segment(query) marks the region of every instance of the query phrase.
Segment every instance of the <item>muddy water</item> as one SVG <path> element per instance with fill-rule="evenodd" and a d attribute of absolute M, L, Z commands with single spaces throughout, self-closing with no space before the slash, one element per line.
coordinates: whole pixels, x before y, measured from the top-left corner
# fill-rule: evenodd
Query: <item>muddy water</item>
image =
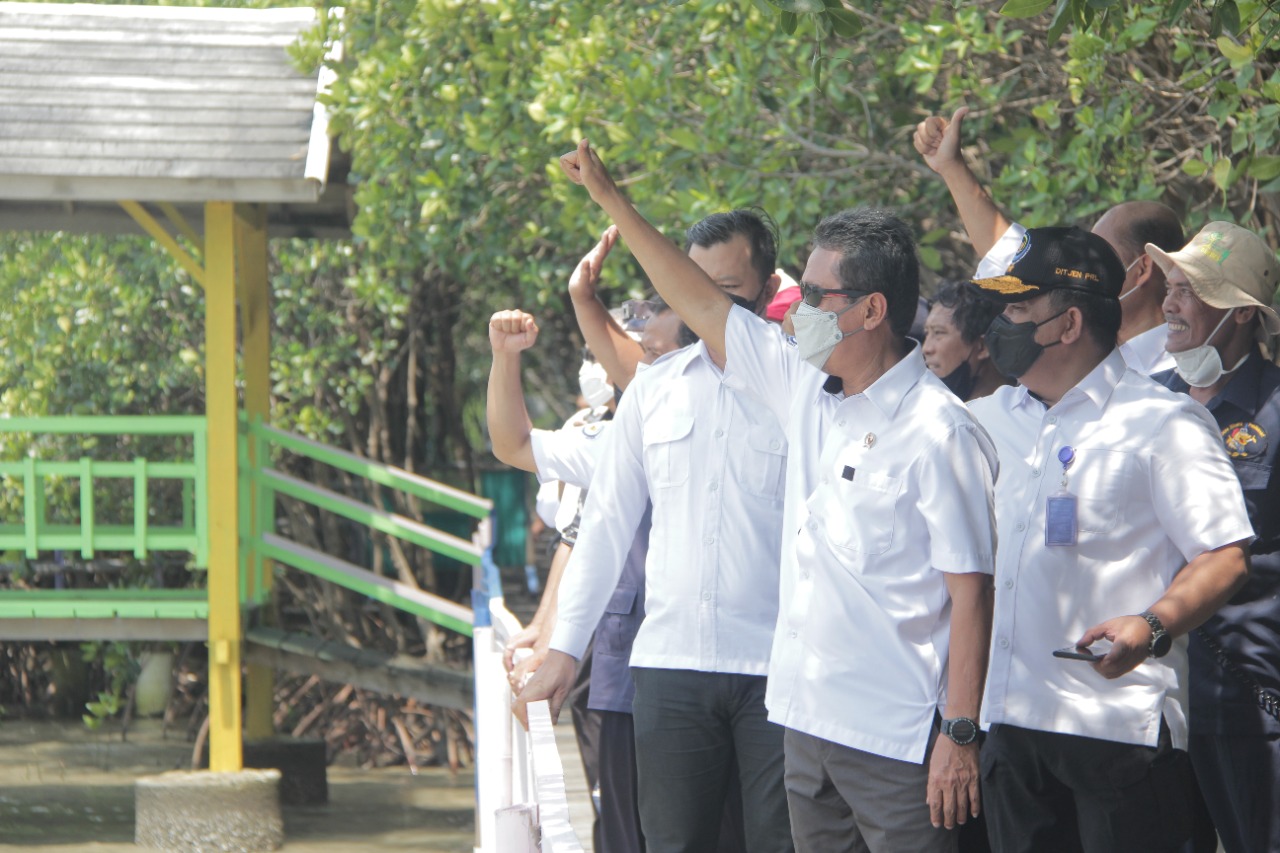
<path fill-rule="evenodd" d="M 118 728 L 91 732 L 78 722 L 35 723 L 0 719 L 0 851 L 94 851 L 98 853 L 134 852 L 134 782 L 138 777 L 190 767 L 191 746 L 178 732 L 163 739 L 159 722 L 138 720 L 131 728 L 127 742 L 122 742 Z M 405 767 L 365 770 L 339 763 L 328 770 L 330 802 L 323 806 L 285 806 L 285 851 L 292 853 L 358 853 L 403 850 L 471 853 L 474 840 L 474 792 L 471 772 L 451 776 L 447 770 L 426 767 L 414 778 Z"/>

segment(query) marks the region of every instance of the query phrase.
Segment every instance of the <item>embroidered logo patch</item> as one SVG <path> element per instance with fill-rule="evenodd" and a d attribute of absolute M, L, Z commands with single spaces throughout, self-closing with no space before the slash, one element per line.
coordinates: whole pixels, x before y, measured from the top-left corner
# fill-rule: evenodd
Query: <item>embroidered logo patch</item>
<path fill-rule="evenodd" d="M 1024 257 L 1030 249 L 1030 232 L 1024 232 L 1022 239 L 1010 263 L 1010 267 Z"/>
<path fill-rule="evenodd" d="M 1237 422 L 1223 429 L 1222 434 L 1226 450 L 1231 458 L 1254 458 L 1263 454 L 1267 449 L 1267 436 L 1264 430 L 1254 422 Z"/>
<path fill-rule="evenodd" d="M 584 425 L 582 429 L 583 434 L 588 438 L 594 438 L 602 432 L 605 425 L 604 422 L 595 422 Z"/>

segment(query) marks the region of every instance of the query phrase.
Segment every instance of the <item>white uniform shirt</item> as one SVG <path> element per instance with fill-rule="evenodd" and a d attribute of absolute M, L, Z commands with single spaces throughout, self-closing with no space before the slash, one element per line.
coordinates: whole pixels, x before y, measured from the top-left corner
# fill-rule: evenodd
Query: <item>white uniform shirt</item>
<path fill-rule="evenodd" d="M 1162 324 L 1135 336 L 1118 347 L 1120 353 L 1128 366 L 1143 375 L 1152 376 L 1175 367 L 1175 361 L 1165 348 L 1168 335 L 1167 324 Z"/>
<path fill-rule="evenodd" d="M 544 485 L 558 481 L 564 483 L 554 519 L 554 526 L 563 534 L 578 518 L 579 504 L 582 494 L 590 484 L 603 440 L 602 435 L 607 422 L 603 420 L 608 410 L 601 407 L 597 409 L 583 409 L 571 416 L 559 430 L 531 430 L 530 443 L 539 482 Z"/>
<path fill-rule="evenodd" d="M 632 666 L 758 675 L 766 673 L 778 602 L 778 560 L 787 445 L 783 431 L 770 410 L 749 396 L 730 392 L 702 343 L 666 356 L 632 381 L 610 426 L 582 516 L 579 538 L 561 584 L 552 648 L 580 658 L 613 590 L 647 502 L 652 499 L 653 511 L 646 572 L 646 615 L 632 650 Z"/>
<path fill-rule="evenodd" d="M 1179 570 L 1200 553 L 1253 537 L 1242 495 L 1212 416 L 1188 396 L 1174 393 L 1132 370 L 1115 351 L 1050 409 L 1021 387 L 1005 387 L 968 405 L 995 442 L 1002 463 L 995 491 L 999 541 L 996 564 L 996 610 L 982 721 L 1155 747 L 1163 715 L 1169 724 L 1174 747 L 1186 749 L 1187 641 L 1180 637 L 1165 658 L 1148 660 L 1121 678 L 1106 680 L 1086 662 L 1054 658 L 1052 650 L 1071 645 L 1090 627 L 1116 616 L 1141 613 L 1162 596 Z M 1067 474 L 1069 492 L 1077 497 L 1078 540 L 1076 546 L 1046 546 L 1046 500 L 1061 489 L 1062 468 L 1057 455 L 1065 445 L 1076 454 Z"/>
<path fill-rule="evenodd" d="M 992 444 L 960 401 L 925 367 L 918 345 L 863 393 L 845 398 L 839 381 L 805 363 L 774 327 L 735 307 L 727 323 L 727 381 L 760 394 L 786 422 L 790 447 L 782 556 L 782 595 L 766 696 L 770 720 L 790 728 L 874 754 L 919 763 L 924 759 L 936 711 L 945 704 L 951 609 L 944 573 L 992 572 L 994 541 L 992 481 L 997 462 Z"/>
<path fill-rule="evenodd" d="M 1119 350 L 1127 365 L 1143 375 L 1150 376 L 1173 368 L 1175 364 L 1173 358 L 1165 349 L 1168 333 L 1167 324 L 1162 324 L 1135 336 L 1119 346 Z M 974 278 L 989 278 L 1005 274 L 1020 244 L 1026 228 L 1014 222 L 980 262 Z"/>

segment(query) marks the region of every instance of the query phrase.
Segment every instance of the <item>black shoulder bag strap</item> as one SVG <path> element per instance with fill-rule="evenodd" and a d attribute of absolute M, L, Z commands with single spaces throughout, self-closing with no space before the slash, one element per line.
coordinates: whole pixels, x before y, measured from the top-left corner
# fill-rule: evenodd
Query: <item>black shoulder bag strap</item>
<path fill-rule="evenodd" d="M 1224 670 L 1250 690 L 1261 709 L 1275 720 L 1280 721 L 1280 696 L 1267 690 L 1233 661 L 1216 638 L 1203 628 L 1197 628 L 1197 634 L 1213 653 Z"/>

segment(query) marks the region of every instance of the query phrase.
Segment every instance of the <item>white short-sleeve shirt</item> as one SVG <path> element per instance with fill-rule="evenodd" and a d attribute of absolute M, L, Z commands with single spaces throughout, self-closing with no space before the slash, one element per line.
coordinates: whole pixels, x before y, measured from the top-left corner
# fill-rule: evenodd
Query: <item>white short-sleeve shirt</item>
<path fill-rule="evenodd" d="M 769 407 L 728 388 L 701 342 L 665 357 L 632 380 L 608 431 L 583 512 L 579 537 L 559 591 L 557 624 L 550 647 L 580 658 L 613 590 L 647 501 L 653 508 L 646 572 L 646 615 L 632 649 L 633 666 L 757 675 L 766 674 L 778 603 L 778 565 L 787 445 L 785 434 Z"/>
<path fill-rule="evenodd" d="M 995 492 L 999 540 L 996 563 L 996 607 L 982 721 L 1149 746 L 1156 745 L 1162 717 L 1169 722 L 1174 747 L 1186 749 L 1187 642 L 1181 637 L 1165 658 L 1149 659 L 1119 679 L 1104 679 L 1088 663 L 1052 657 L 1052 650 L 1072 645 L 1088 628 L 1115 616 L 1142 613 L 1162 596 L 1180 569 L 1200 553 L 1253 537 L 1242 494 L 1211 415 L 1187 396 L 1174 393 L 1132 369 L 1115 350 L 1049 409 L 1020 386 L 1007 386 L 968 405 L 996 444 L 1001 464 Z M 1077 498 L 1078 541 L 1074 546 L 1046 546 L 1046 500 L 1062 490 L 1059 452 L 1066 446 L 1075 454 L 1067 472 L 1067 490 Z"/>
<path fill-rule="evenodd" d="M 790 447 L 782 556 L 782 596 L 765 700 L 773 722 L 859 750 L 919 764 L 924 759 L 936 711 L 945 704 L 951 609 L 944 573 L 992 572 L 994 541 L 991 488 L 997 462 L 991 442 L 960 401 L 925 367 L 918 345 L 860 395 L 845 398 L 840 382 L 803 362 L 778 330 L 735 306 L 727 328 L 727 381 L 761 395 L 786 422 Z"/>

